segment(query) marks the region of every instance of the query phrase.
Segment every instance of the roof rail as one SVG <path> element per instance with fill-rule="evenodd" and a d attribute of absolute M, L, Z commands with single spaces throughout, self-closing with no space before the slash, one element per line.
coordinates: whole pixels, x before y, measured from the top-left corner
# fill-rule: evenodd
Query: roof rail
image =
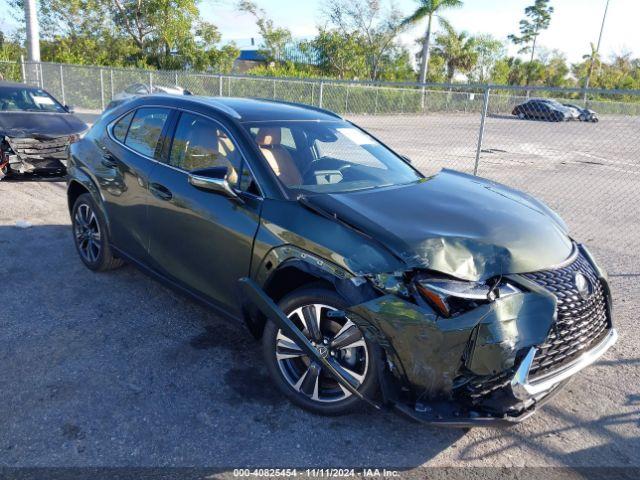
<path fill-rule="evenodd" d="M 344 118 L 340 115 L 330 110 L 303 103 L 266 98 L 257 97 L 253 97 L 254 99 L 268 102 L 277 103 L 299 107 L 320 112 L 333 117 L 343 120 Z"/>

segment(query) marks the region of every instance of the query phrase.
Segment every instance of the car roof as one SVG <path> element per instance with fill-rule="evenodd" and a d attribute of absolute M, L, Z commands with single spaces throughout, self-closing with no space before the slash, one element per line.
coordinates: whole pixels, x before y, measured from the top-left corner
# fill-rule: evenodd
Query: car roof
<path fill-rule="evenodd" d="M 162 94 L 139 97 L 144 100 L 137 105 L 141 106 L 148 102 L 152 102 L 162 99 L 162 103 L 169 104 L 178 107 L 187 108 L 191 105 L 210 107 L 241 122 L 280 121 L 339 121 L 343 118 L 335 113 L 321 108 L 298 103 L 256 98 L 215 97 L 199 96 L 182 96 Z"/>

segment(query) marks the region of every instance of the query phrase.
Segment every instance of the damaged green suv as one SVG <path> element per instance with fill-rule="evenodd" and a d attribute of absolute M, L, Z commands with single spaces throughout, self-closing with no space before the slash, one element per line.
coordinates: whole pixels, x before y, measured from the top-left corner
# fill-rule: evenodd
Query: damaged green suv
<path fill-rule="evenodd" d="M 266 366 L 279 390 L 299 406 L 323 414 L 340 414 L 366 402 L 378 408 L 395 408 L 417 420 L 448 425 L 472 425 L 523 420 L 561 388 L 574 374 L 600 357 L 616 341 L 607 276 L 584 247 L 572 241 L 562 220 L 539 201 L 523 193 L 480 178 L 448 170 L 426 177 L 377 139 L 333 113 L 308 106 L 261 100 L 151 95 L 131 100 L 104 114 L 83 139 L 70 146 L 68 197 L 76 248 L 87 268 L 104 271 L 128 262 L 210 306 L 224 317 L 244 323 L 262 343 Z"/>

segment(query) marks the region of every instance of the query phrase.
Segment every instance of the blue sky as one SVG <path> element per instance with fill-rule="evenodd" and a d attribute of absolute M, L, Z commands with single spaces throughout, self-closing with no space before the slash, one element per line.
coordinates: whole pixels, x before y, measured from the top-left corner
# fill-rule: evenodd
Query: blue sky
<path fill-rule="evenodd" d="M 589 42 L 596 42 L 606 0 L 552 0 L 555 11 L 550 28 L 541 35 L 540 44 L 549 49 L 558 49 L 564 51 L 570 61 L 578 61 L 584 53 L 589 52 Z M 534 0 L 465 0 L 464 5 L 461 9 L 447 11 L 445 15 L 457 29 L 463 29 L 473 33 L 489 33 L 504 40 L 509 33 L 516 33 L 525 7 Z M 640 17 L 640 0 L 611 0 L 601 51 L 605 58 L 615 52 L 628 51 L 640 58 L 640 35 L 637 24 Z M 288 27 L 296 37 L 310 37 L 323 22 L 321 12 L 323 0 L 257 0 L 258 4 L 267 11 L 277 24 Z M 235 0 L 202 0 L 200 7 L 202 16 L 219 26 L 225 40 L 235 40 L 243 47 L 251 37 L 259 37 L 252 16 L 237 12 Z M 414 39 L 423 33 L 424 24 L 409 30 L 400 37 L 406 45 L 413 47 Z M 415 0 L 396 0 L 396 4 L 402 12 L 409 13 L 416 4 Z M 0 19 L 0 28 L 11 31 L 14 23 L 5 16 Z M 0 0 L 0 9 L 5 10 L 6 0 Z M 385 4 L 389 5 L 389 0 L 380 0 Z"/>

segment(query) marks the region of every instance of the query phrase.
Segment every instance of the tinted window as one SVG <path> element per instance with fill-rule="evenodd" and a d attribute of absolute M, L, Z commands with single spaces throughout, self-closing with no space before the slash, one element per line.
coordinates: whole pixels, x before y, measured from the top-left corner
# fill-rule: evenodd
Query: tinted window
<path fill-rule="evenodd" d="M 170 154 L 169 163 L 173 166 L 189 171 L 220 167 L 225 167 L 227 171 L 227 180 L 232 186 L 254 193 L 253 179 L 247 169 L 243 167 L 243 159 L 235 143 L 223 129 L 215 122 L 204 117 L 187 113 L 182 113 L 175 132 Z"/>
<path fill-rule="evenodd" d="M 126 136 L 125 144 L 134 150 L 148 157 L 154 157 L 155 151 L 165 123 L 170 112 L 166 109 L 156 108 L 141 108 L 136 111 Z"/>
<path fill-rule="evenodd" d="M 113 134 L 116 139 L 122 142 L 124 142 L 127 132 L 129 126 L 133 117 L 134 112 L 130 112 L 115 123 L 112 129 Z"/>

